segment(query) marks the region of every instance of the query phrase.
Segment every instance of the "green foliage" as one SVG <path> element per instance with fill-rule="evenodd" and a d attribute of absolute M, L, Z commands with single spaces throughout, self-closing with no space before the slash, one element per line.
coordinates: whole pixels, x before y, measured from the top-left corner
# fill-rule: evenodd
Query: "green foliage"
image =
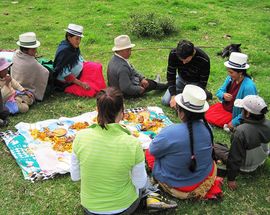
<path fill-rule="evenodd" d="M 127 25 L 131 33 L 137 36 L 137 37 L 156 38 L 161 38 L 172 34 L 178 31 L 177 30 L 173 18 L 169 16 L 162 16 L 158 15 L 153 12 L 148 12 L 144 13 L 140 12 L 136 12 L 138 13 L 135 13 L 130 16 L 130 20 Z"/>
<path fill-rule="evenodd" d="M 144 37 L 138 38 L 131 37 L 132 42 L 136 44 L 130 59 L 131 63 L 148 78 L 154 79 L 157 73 L 161 74 L 162 81 L 166 81 L 166 75 L 168 56 L 170 49 L 157 49 L 161 47 L 175 47 L 178 41 L 183 38 L 189 39 L 197 46 L 201 46 L 211 59 L 211 72 L 207 87 L 214 94 L 222 84 L 227 74 L 223 59 L 215 54 L 231 43 L 242 43 L 242 51 L 248 55 L 250 67 L 247 73 L 252 74 L 260 95 L 270 104 L 270 77 L 269 73 L 270 63 L 270 5 L 269 0 L 256 1 L 252 0 L 228 0 L 224 1 L 208 0 L 193 1 L 187 0 L 159 0 L 155 1 L 143 0 L 104 0 L 94 1 L 82 0 L 78 1 L 70 0 L 20 0 L 16 1 L 0 0 L 1 27 L 0 42 L 0 49 L 15 49 L 19 34 L 30 31 L 34 31 L 41 43 L 38 54 L 53 60 L 57 46 L 64 37 L 64 30 L 69 23 L 81 24 L 84 28 L 84 35 L 80 47 L 84 59 L 102 63 L 104 76 L 106 80 L 107 65 L 111 57 L 114 37 L 127 33 L 123 25 L 126 25 L 130 13 L 141 11 L 154 11 L 159 14 L 169 14 L 175 21 L 176 26 L 181 26 L 181 31 L 170 36 L 163 40 L 150 40 Z M 6 146 L 1 141 L 0 146 L 0 214 L 10 215 L 19 214 L 64 215 L 75 214 L 83 214 L 80 202 L 80 183 L 75 183 L 70 180 L 69 174 L 59 176 L 52 180 L 33 183 L 24 180 L 21 171 Z M 238 175 L 237 180 L 239 187 L 237 191 L 228 190 L 225 177 L 223 189 L 224 193 L 223 201 L 178 201 L 178 210 L 156 213 L 169 215 L 186 214 L 238 214 L 270 214 L 270 193 L 269 189 L 270 167 L 269 157 L 265 164 L 253 174 Z M 32 106 L 29 112 L 10 117 L 10 126 L 1 130 L 16 130 L 14 126 L 20 122 L 32 123 L 48 119 L 56 119 L 62 116 L 73 117 L 86 112 L 95 110 L 95 99 L 84 98 L 58 93 Z M 164 92 L 151 92 L 142 98 L 125 100 L 125 108 L 152 106 L 159 106 L 174 123 L 180 122 L 173 109 L 161 105 L 161 98 Z M 230 135 L 221 129 L 214 128 L 215 141 L 230 144 Z M 138 215 L 147 214 L 147 211 L 134 213 Z M 231 39 L 222 37 L 226 34 L 232 35 Z M 147 48 L 142 51 L 136 51 L 137 48 Z M 215 96 L 211 104 L 218 101 Z M 209 22 L 214 22 L 218 25 L 210 25 Z M 270 112 L 266 117 L 270 118 Z"/>

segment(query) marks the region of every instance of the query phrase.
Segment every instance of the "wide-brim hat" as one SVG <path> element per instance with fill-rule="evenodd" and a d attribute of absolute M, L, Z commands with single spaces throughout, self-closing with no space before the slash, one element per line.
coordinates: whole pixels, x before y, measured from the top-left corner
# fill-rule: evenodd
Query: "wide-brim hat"
<path fill-rule="evenodd" d="M 262 114 L 261 111 L 267 106 L 264 100 L 260 97 L 256 95 L 249 95 L 241 99 L 236 99 L 234 103 L 234 106 L 241 108 L 243 108 L 247 111 L 253 114 L 258 115 Z"/>
<path fill-rule="evenodd" d="M 248 56 L 245 54 L 237 52 L 232 52 L 229 58 L 230 59 L 223 64 L 228 68 L 237 69 L 247 69 L 249 68 L 249 64 L 247 64 L 247 62 Z"/>
<path fill-rule="evenodd" d="M 12 62 L 8 62 L 5 58 L 0 58 L 0 72 L 8 68 L 12 65 Z"/>
<path fill-rule="evenodd" d="M 73 35 L 81 37 L 84 37 L 83 32 L 83 26 L 78 25 L 74 24 L 69 24 L 67 29 L 64 29 L 65 31 Z"/>
<path fill-rule="evenodd" d="M 189 84 L 191 85 L 186 85 L 182 93 L 175 96 L 175 100 L 178 105 L 187 110 L 191 112 L 197 113 L 201 113 L 205 112 L 209 109 L 209 105 L 207 101 L 206 100 L 206 95 L 205 91 L 201 88 L 195 85 L 193 85 Z"/>
<path fill-rule="evenodd" d="M 112 51 L 118 51 L 130 48 L 132 48 L 136 45 L 134 44 L 132 44 L 130 39 L 128 35 L 121 35 L 117 37 L 114 40 L 114 48 L 113 46 Z"/>
<path fill-rule="evenodd" d="M 36 48 L 40 46 L 40 42 L 36 39 L 36 34 L 33 32 L 29 32 L 19 35 L 19 41 L 17 41 L 17 45 L 21 47 L 30 48 Z"/>

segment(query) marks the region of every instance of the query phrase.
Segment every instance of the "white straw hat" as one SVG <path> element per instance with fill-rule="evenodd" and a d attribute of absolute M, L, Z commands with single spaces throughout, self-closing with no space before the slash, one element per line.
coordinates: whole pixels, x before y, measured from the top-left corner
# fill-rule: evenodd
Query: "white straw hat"
<path fill-rule="evenodd" d="M 206 94 L 204 90 L 198 86 L 189 84 L 185 86 L 183 91 L 182 93 L 175 96 L 175 100 L 178 105 L 187 110 L 191 112 L 197 113 L 201 113 L 205 112 L 209 109 L 209 105 L 207 101 L 206 100 Z"/>
<path fill-rule="evenodd" d="M 112 51 L 118 51 L 134 47 L 135 45 L 136 44 L 131 44 L 131 41 L 128 35 L 121 35 L 117 37 L 114 40 L 114 48 L 113 46 Z"/>
<path fill-rule="evenodd" d="M 19 41 L 17 41 L 17 45 L 21 46 L 19 47 L 32 48 L 36 48 L 40 46 L 40 42 L 36 40 L 36 34 L 33 32 L 29 32 L 19 35 Z"/>
<path fill-rule="evenodd" d="M 247 64 L 247 62 L 248 56 L 245 54 L 237 52 L 232 52 L 229 58 L 230 59 L 223 64 L 228 68 L 237 69 L 247 69 L 249 68 L 249 64 Z"/>
<path fill-rule="evenodd" d="M 73 35 L 81 37 L 84 37 L 83 33 L 82 35 L 83 31 L 83 27 L 79 25 L 73 24 L 69 24 L 67 29 L 65 29 L 65 31 Z"/>

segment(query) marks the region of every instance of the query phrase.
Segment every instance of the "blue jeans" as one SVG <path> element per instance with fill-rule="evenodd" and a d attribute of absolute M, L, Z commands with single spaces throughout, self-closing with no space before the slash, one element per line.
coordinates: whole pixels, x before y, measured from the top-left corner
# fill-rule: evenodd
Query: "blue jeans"
<path fill-rule="evenodd" d="M 185 85 L 190 84 L 194 85 L 199 86 L 199 83 L 197 82 L 189 82 L 184 80 L 180 77 L 177 74 L 176 79 L 176 95 L 183 92 L 183 90 L 185 86 Z M 171 96 L 169 90 L 170 89 L 167 89 L 161 100 L 163 105 L 168 106 L 170 105 Z M 212 93 L 205 89 L 206 95 L 207 95 L 207 99 L 212 99 Z"/>

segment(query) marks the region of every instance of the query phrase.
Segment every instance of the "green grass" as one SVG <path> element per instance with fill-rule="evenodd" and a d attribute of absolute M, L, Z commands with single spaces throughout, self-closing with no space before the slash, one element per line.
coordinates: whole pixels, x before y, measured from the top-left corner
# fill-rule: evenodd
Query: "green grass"
<path fill-rule="evenodd" d="M 249 71 L 253 76 L 260 94 L 270 104 L 270 77 L 269 73 L 270 63 L 270 2 L 266 0 L 257 1 L 249 0 L 228 0 L 224 1 L 206 0 L 196 1 L 182 0 L 158 0 L 154 1 L 140 0 L 127 1 L 121 0 L 80 1 L 68 0 L 18 0 L 16 4 L 6 0 L 1 0 L 0 5 L 0 23 L 1 27 L 0 42 L 0 49 L 16 49 L 19 34 L 33 30 L 42 44 L 38 53 L 49 59 L 53 59 L 58 44 L 64 37 L 64 30 L 69 23 L 81 24 L 85 27 L 84 37 L 81 44 L 81 50 L 85 59 L 102 63 L 104 75 L 106 77 L 107 64 L 112 55 L 113 39 L 120 34 L 128 34 L 126 24 L 130 13 L 140 11 L 152 11 L 156 13 L 169 15 L 173 17 L 178 28 L 179 32 L 162 40 L 137 38 L 130 34 L 132 42 L 136 44 L 135 48 L 145 48 L 145 50 L 134 51 L 130 60 L 136 68 L 150 78 L 154 78 L 158 72 L 165 81 L 167 61 L 169 50 L 161 47 L 175 47 L 179 40 L 185 38 L 190 39 L 195 45 L 210 47 L 204 49 L 209 55 L 211 59 L 211 72 L 208 87 L 212 92 L 216 92 L 227 75 L 223 64 L 224 60 L 215 54 L 225 46 L 231 43 L 242 43 L 242 52 L 249 54 L 250 67 Z M 69 175 L 60 176 L 55 179 L 33 184 L 24 180 L 19 168 L 5 145 L 0 143 L 0 214 L 82 214 L 79 197 L 80 185 L 71 181 Z M 265 165 L 252 174 L 246 175 L 240 175 L 237 179 L 239 189 L 234 192 L 227 190 L 225 179 L 223 201 L 219 202 L 189 201 L 179 201 L 179 208 L 174 212 L 170 211 L 165 214 L 270 214 L 270 192 L 269 188 L 270 164 L 269 158 Z M 41 103 L 35 104 L 28 113 L 11 117 L 11 122 L 8 129 L 13 129 L 18 122 L 32 122 L 64 116 L 71 117 L 95 109 L 95 99 L 78 98 L 74 96 L 59 94 L 55 94 Z M 153 93 L 147 95 L 143 98 L 124 101 L 127 107 L 161 105 L 162 93 Z M 218 129 L 214 129 L 215 141 L 229 143 L 229 135 Z M 173 111 L 166 107 L 162 107 L 164 111 L 174 122 L 178 121 Z M 232 35 L 231 41 L 222 37 L 226 34 Z"/>

